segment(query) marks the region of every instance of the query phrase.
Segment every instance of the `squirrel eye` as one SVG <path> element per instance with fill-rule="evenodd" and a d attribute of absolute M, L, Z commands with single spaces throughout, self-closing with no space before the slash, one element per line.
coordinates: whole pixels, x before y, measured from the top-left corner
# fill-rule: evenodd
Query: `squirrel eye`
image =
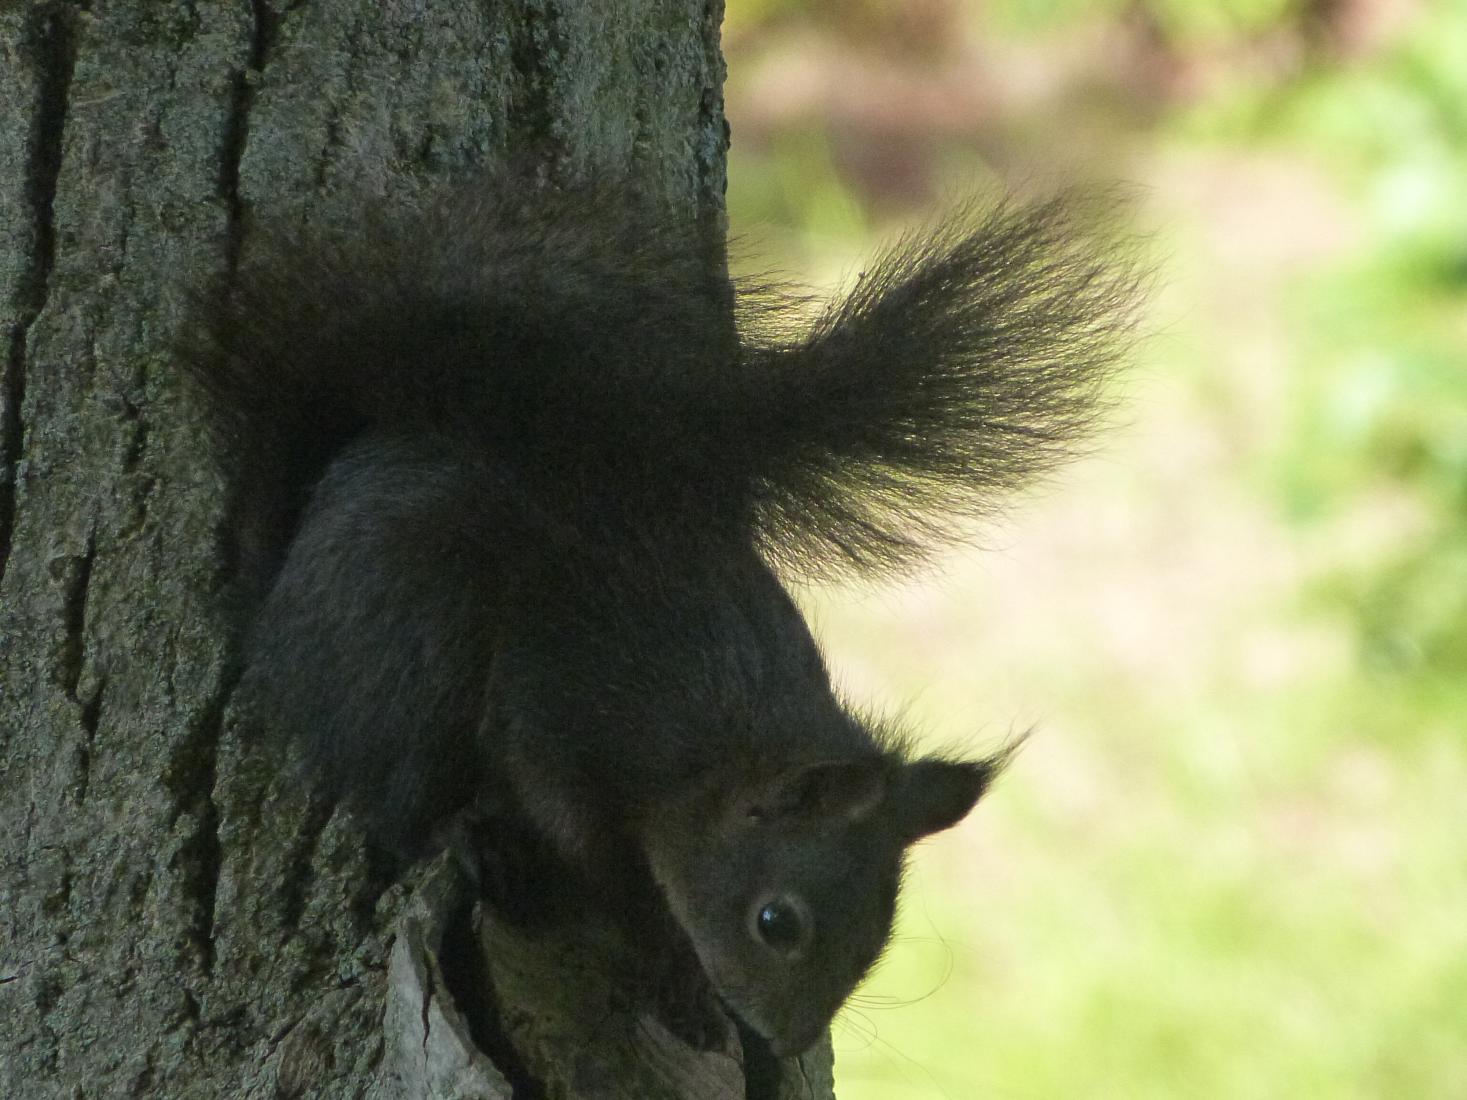
<path fill-rule="evenodd" d="M 763 901 L 754 911 L 753 929 L 758 939 L 767 946 L 785 955 L 796 955 L 810 939 L 810 922 L 803 906 L 793 898 L 782 896 Z"/>

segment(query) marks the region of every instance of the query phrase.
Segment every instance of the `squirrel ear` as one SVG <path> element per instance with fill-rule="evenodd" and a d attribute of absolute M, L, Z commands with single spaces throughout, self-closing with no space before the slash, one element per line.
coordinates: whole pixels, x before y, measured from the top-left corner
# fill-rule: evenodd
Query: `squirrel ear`
<path fill-rule="evenodd" d="M 908 843 L 955 826 L 971 810 L 1002 767 L 1003 758 L 991 758 L 981 761 L 957 762 L 928 758 L 912 763 L 905 769 L 896 811 Z"/>
<path fill-rule="evenodd" d="M 886 767 L 881 757 L 867 760 L 812 764 L 793 769 L 782 774 L 757 795 L 749 809 L 750 816 L 759 819 L 798 817 L 807 818 L 838 818 L 855 822 L 870 815 L 887 794 Z"/>

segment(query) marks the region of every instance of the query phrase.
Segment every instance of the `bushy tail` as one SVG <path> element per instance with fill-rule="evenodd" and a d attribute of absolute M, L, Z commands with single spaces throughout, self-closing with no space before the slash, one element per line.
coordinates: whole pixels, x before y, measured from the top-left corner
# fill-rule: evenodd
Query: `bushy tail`
<path fill-rule="evenodd" d="M 747 434 L 762 458 L 756 481 L 758 527 L 770 555 L 799 571 L 818 574 L 847 567 L 865 571 L 900 570 L 958 534 L 964 520 L 990 513 L 1010 492 L 1041 477 L 1081 448 L 1109 404 L 1109 384 L 1131 341 L 1144 279 L 1132 246 L 1118 229 L 1115 207 L 1106 201 L 1057 198 L 1036 204 L 961 209 L 937 227 L 911 234 L 877 259 L 846 295 L 831 301 L 808 332 L 793 339 L 755 340 L 750 356 L 762 381 L 750 387 Z"/>
<path fill-rule="evenodd" d="M 333 455 L 363 430 L 435 435 L 509 464 L 536 493 L 578 509 L 600 497 L 616 502 L 605 513 L 665 518 L 669 509 L 750 530 L 772 558 L 803 573 L 901 569 L 955 534 L 955 520 L 988 512 L 1004 494 L 1053 468 L 1086 437 L 1131 330 L 1137 297 L 1137 272 L 1089 204 L 1061 200 L 964 212 L 890 250 L 812 324 L 804 319 L 805 299 L 754 287 L 736 298 L 721 270 L 721 244 L 620 186 L 554 191 L 501 181 L 451 193 L 423 209 L 371 212 L 348 231 L 273 231 L 252 237 L 239 272 L 204 298 L 182 356 L 205 399 L 211 427 L 241 498 L 248 554 L 268 569 L 287 544 L 301 506 Z"/>

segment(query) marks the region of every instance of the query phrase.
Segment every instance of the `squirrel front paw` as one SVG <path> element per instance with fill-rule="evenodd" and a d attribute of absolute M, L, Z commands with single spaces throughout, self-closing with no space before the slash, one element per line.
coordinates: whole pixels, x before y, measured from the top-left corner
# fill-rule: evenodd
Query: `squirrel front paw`
<path fill-rule="evenodd" d="M 453 852 L 464 875 L 476 892 L 503 918 L 516 927 L 527 928 L 555 922 L 564 909 L 563 896 L 568 890 L 557 885 L 563 875 L 558 857 L 540 839 L 511 816 L 489 816 L 472 812 L 461 815 L 443 834 L 444 844 Z"/>
<path fill-rule="evenodd" d="M 701 969 L 695 966 L 690 970 L 681 966 L 678 973 L 663 973 L 654 990 L 650 1010 L 668 1031 L 692 1049 L 704 1052 L 721 1049 L 729 1044 L 733 1025 Z"/>

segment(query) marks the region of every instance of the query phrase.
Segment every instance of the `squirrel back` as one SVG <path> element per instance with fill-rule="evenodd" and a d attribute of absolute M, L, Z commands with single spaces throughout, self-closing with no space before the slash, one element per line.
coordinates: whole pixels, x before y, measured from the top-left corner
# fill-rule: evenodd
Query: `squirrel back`
<path fill-rule="evenodd" d="M 1070 453 L 1092 424 L 1130 324 L 1136 277 L 1083 208 L 1065 201 L 967 211 L 894 247 L 812 321 L 802 321 L 804 301 L 767 287 L 731 287 L 698 231 L 617 187 L 549 191 L 498 182 L 448 193 L 422 209 L 372 212 L 352 231 L 259 234 L 239 271 L 208 297 L 186 355 L 235 494 L 246 570 L 262 594 L 247 646 L 248 680 L 302 746 L 318 781 L 353 809 L 381 844 L 415 853 L 463 818 L 496 823 L 477 832 L 492 864 L 553 860 L 643 926 L 662 928 L 699 966 L 722 1001 L 784 1054 L 816 1040 L 889 937 L 904 850 L 914 841 L 958 822 L 974 804 L 1003 762 L 914 758 L 899 733 L 840 704 L 811 634 L 777 577 L 899 573 Z"/>

